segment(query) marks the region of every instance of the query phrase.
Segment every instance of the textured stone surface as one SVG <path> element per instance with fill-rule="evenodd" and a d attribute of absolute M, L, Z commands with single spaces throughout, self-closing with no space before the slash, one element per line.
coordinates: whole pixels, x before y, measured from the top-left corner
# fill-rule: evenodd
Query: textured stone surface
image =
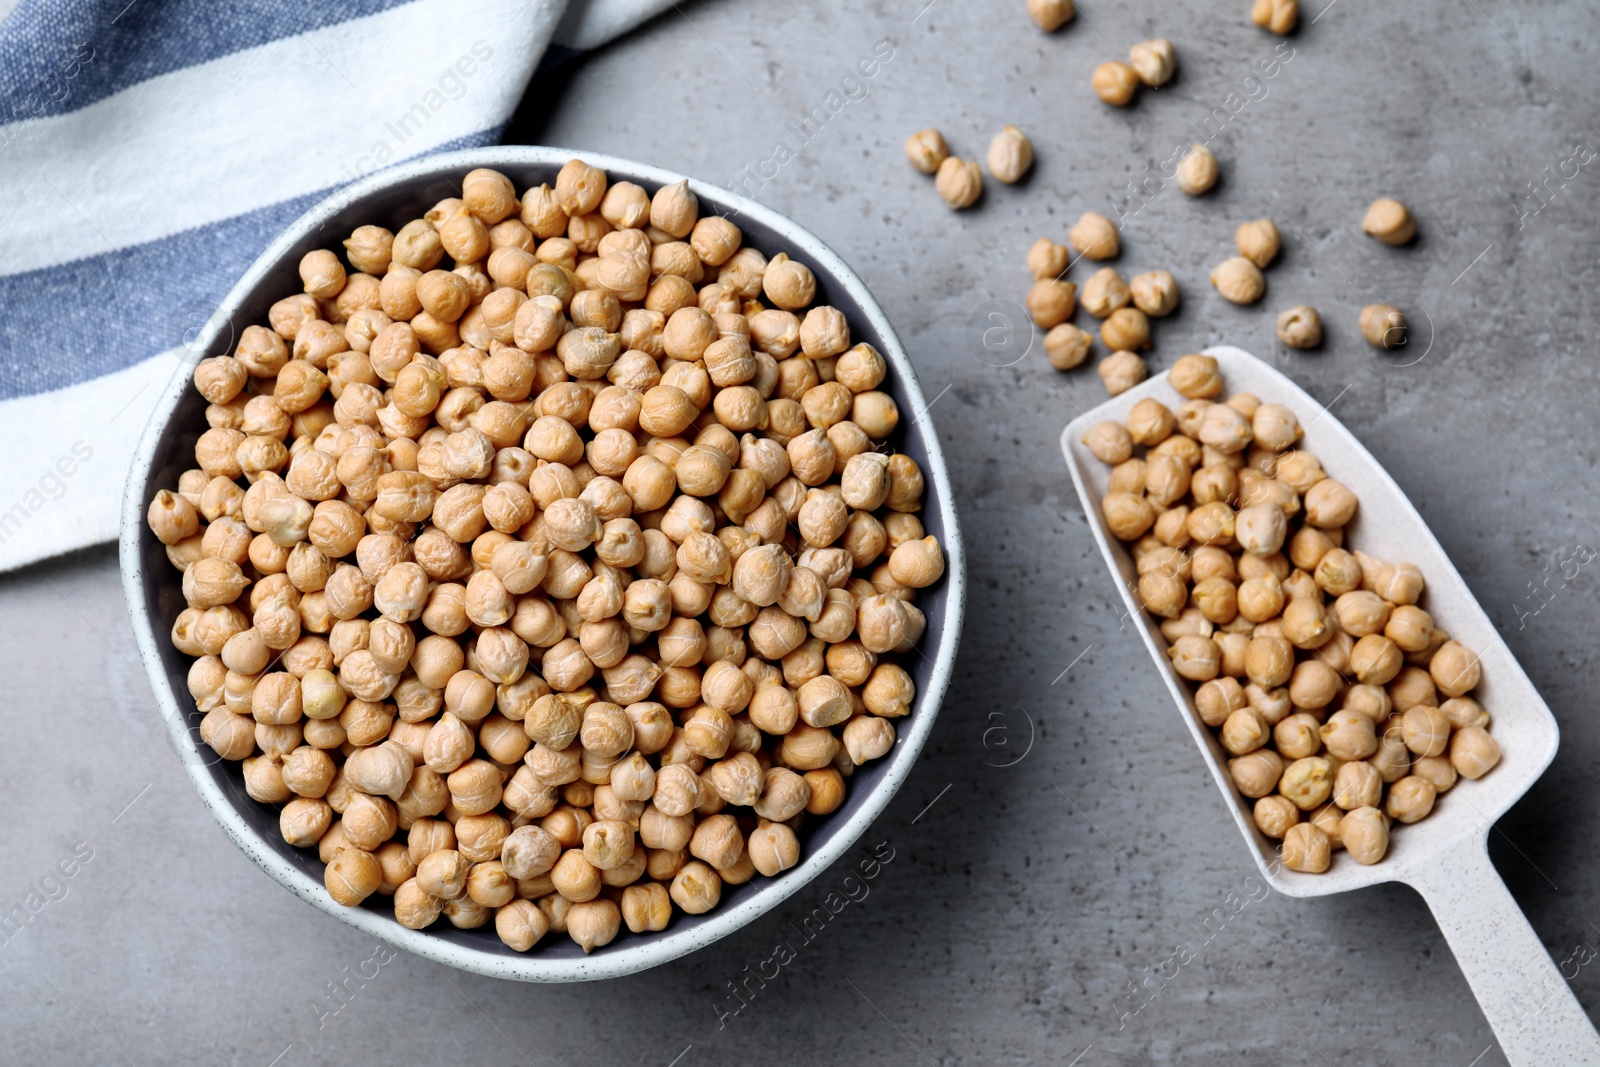
<path fill-rule="evenodd" d="M 1272 359 L 1349 424 L 1409 492 L 1555 711 L 1566 737 L 1555 765 L 1491 838 L 1496 863 L 1558 961 L 1600 940 L 1591 685 L 1597 612 L 1593 568 L 1531 594 L 1583 542 L 1600 547 L 1596 490 L 1597 173 L 1585 167 L 1535 216 L 1527 187 L 1600 138 L 1587 106 L 1600 90 L 1600 13 L 1581 2 L 1371 5 L 1342 0 L 1292 38 L 1293 60 L 1260 85 L 1243 79 L 1277 44 L 1246 21 L 1247 3 L 1090 4 L 1057 36 L 1040 36 L 1015 0 L 903 0 L 808 6 L 695 2 L 534 90 L 509 137 L 616 153 L 719 182 L 771 155 L 777 137 L 797 153 L 756 195 L 829 241 L 873 287 L 914 357 L 952 464 L 970 552 L 969 619 L 958 678 L 920 769 L 853 857 L 888 839 L 896 859 L 738 1015 L 717 1026 L 726 983 L 769 956 L 778 938 L 848 872 L 843 864 L 774 914 L 710 949 L 647 974 L 599 985 L 545 989 L 498 983 L 402 956 L 383 965 L 337 1014 L 329 985 L 362 968 L 375 946 L 282 892 L 233 848 L 206 816 L 165 744 L 124 620 L 113 552 L 97 551 L 0 579 L 0 669 L 10 682 L 0 781 L 9 824 L 0 903 L 15 904 L 81 841 L 94 855 L 18 936 L 0 946 L 1 1058 L 8 1062 L 436 1062 L 466 1054 L 486 1063 L 627 1062 L 683 1066 L 781 1061 L 908 1064 L 1473 1063 L 1493 1040 L 1429 914 L 1413 892 L 1392 886 L 1325 900 L 1251 899 L 1208 941 L 1201 925 L 1252 873 L 1247 852 L 1115 601 L 1055 445 L 1060 426 L 1104 396 L 1091 368 L 1058 376 L 1036 350 L 986 354 L 969 340 L 969 318 L 988 300 L 1019 300 L 1027 245 L 1092 209 L 1111 213 L 1117 189 L 1163 160 L 1236 91 L 1247 102 L 1212 141 L 1224 178 L 1202 201 L 1166 189 L 1125 223 L 1121 270 L 1174 269 L 1185 292 L 1181 313 L 1157 324 L 1154 366 L 1222 340 Z M 900 155 L 905 134 L 935 124 L 970 158 L 1008 121 L 1033 134 L 1040 160 L 1031 179 L 954 216 Z M 1204 281 L 1241 220 L 1275 217 L 1285 237 L 1263 307 L 1227 306 Z M 1153 33 L 1176 42 L 1179 77 L 1128 111 L 1102 107 L 1087 90 L 1092 66 Z M 1416 320 L 1420 363 L 1390 367 L 1358 339 L 1355 315 L 1377 299 L 1401 304 Z M 885 37 L 895 55 L 807 144 L 788 130 Z M 1411 202 L 1423 231 L 1415 247 L 1389 251 L 1359 234 L 1361 211 L 1381 193 Z M 1322 309 L 1330 341 L 1312 355 L 1274 347 L 1272 315 L 1300 301 Z M 1120 1030 L 1114 1000 L 1187 940 L 1200 952 Z M 1600 978 L 1569 964 L 1577 996 L 1600 1007 Z"/>

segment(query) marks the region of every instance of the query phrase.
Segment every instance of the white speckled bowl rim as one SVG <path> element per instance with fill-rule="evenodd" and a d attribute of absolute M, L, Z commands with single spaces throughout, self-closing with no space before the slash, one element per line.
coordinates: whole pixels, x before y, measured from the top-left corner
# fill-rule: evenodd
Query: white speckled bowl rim
<path fill-rule="evenodd" d="M 1341 850 L 1323 875 L 1289 871 L 1278 862 L 1278 846 L 1255 826 L 1250 801 L 1238 794 L 1227 771 L 1227 754 L 1195 712 L 1191 687 L 1172 670 L 1157 622 L 1144 612 L 1134 592 L 1135 573 L 1130 550 L 1107 531 L 1099 504 L 1107 490 L 1110 469 L 1094 457 L 1082 440 L 1089 428 L 1107 420 L 1122 422 L 1136 402 L 1151 396 L 1175 409 L 1184 400 L 1162 374 L 1080 416 L 1067 426 L 1060 441 L 1088 521 L 1129 613 L 1225 799 L 1263 877 L 1280 892 L 1297 897 L 1324 895 L 1389 881 L 1406 881 L 1444 852 L 1468 847 L 1483 852 L 1490 827 L 1533 783 L 1553 760 L 1560 740 L 1556 720 L 1424 521 L 1397 484 L 1347 428 L 1283 374 L 1251 354 L 1229 345 L 1205 350 L 1219 362 L 1227 394 L 1246 392 L 1293 409 L 1306 431 L 1299 448 L 1318 457 L 1328 474 L 1353 489 L 1360 501 L 1349 544 L 1382 559 L 1411 561 L 1421 567 L 1427 586 L 1422 603 L 1443 629 L 1481 655 L 1483 680 L 1474 695 L 1491 715 L 1491 732 L 1504 751 L 1501 764 L 1477 782 L 1464 778 L 1439 798 L 1433 814 L 1412 826 L 1395 826 L 1389 855 L 1380 863 L 1364 867 Z"/>
<path fill-rule="evenodd" d="M 587 957 L 566 937 L 552 933 L 526 954 L 502 946 L 490 925 L 475 931 L 458 931 L 442 920 L 425 932 L 406 929 L 379 907 L 346 908 L 333 903 L 319 879 L 315 853 L 290 849 L 275 832 L 277 812 L 244 797 L 236 766 L 218 767 L 198 738 L 198 717 L 183 680 L 188 660 L 171 647 L 168 635 L 179 580 L 143 521 L 148 502 L 160 488 L 176 488 L 178 439 L 204 429 L 203 402 L 190 386 L 192 362 L 180 361 L 135 453 L 125 494 L 120 540 L 123 583 L 135 636 L 170 739 L 200 797 L 224 831 L 263 870 L 303 900 L 370 935 L 434 961 L 492 977 L 535 982 L 571 982 L 622 976 L 662 964 L 704 947 L 769 912 L 825 871 L 858 841 L 906 779 L 929 735 L 953 672 L 965 608 L 964 552 L 948 472 L 912 363 L 886 317 L 860 278 L 816 236 L 766 206 L 693 179 L 689 184 L 705 209 L 734 216 L 751 243 L 770 255 L 782 250 L 812 267 L 819 280 L 819 298 L 844 310 L 856 338 L 874 342 L 893 368 L 887 388 L 901 405 L 901 448 L 920 462 L 928 478 L 923 522 L 941 540 L 947 553 L 947 576 L 922 599 L 929 622 L 914 671 L 919 692 L 911 715 L 898 723 L 896 746 L 886 758 L 859 769 L 847 804 L 809 831 L 803 862 L 780 876 L 725 889 L 723 905 L 702 916 L 677 916 L 665 932 L 620 936 Z M 411 199 L 417 216 L 474 166 L 502 169 L 522 188 L 530 178 L 552 182 L 559 165 L 576 155 L 606 170 L 612 180 L 631 180 L 652 189 L 681 180 L 675 173 L 605 155 L 546 147 L 502 146 L 446 153 L 394 167 L 338 191 L 292 224 L 244 274 L 188 350 L 200 357 L 231 352 L 235 327 L 265 320 L 260 313 L 275 299 L 299 290 L 294 275 L 300 254 L 341 239 L 355 223 L 386 220 L 363 215 L 364 204 Z"/>

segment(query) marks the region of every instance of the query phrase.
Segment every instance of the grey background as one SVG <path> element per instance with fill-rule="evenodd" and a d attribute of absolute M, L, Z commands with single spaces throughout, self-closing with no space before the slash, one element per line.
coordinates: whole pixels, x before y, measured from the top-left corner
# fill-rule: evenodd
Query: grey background
<path fill-rule="evenodd" d="M 521 987 L 399 956 L 336 1013 L 329 985 L 373 956 L 373 943 L 280 890 L 227 842 L 193 795 L 162 734 L 125 619 L 113 550 L 98 549 L 0 578 L 0 675 L 9 681 L 0 791 L 8 816 L 0 899 L 9 908 L 81 841 L 94 855 L 0 955 L 0 1061 L 110 1064 L 384 1062 L 728 1064 L 759 1062 L 1008 1063 L 1491 1064 L 1504 1062 L 1427 910 L 1409 889 L 1386 887 L 1326 900 L 1253 899 L 1122 1029 L 1112 1001 L 1247 884 L 1251 861 L 1131 629 L 1119 627 L 1116 592 L 1095 551 L 1055 445 L 1061 426 L 1105 395 L 1092 369 L 1056 374 L 1034 346 L 988 356 L 969 339 L 969 320 L 986 300 L 1019 301 L 1027 246 L 1093 208 L 1110 214 L 1123 183 L 1185 142 L 1277 42 L 1247 22 L 1248 2 L 1091 3 L 1058 35 L 1040 35 L 1017 0 L 888 0 L 828 6 L 695 2 L 533 87 L 507 138 L 613 152 L 720 182 L 771 154 L 775 137 L 799 151 L 756 195 L 830 242 L 871 285 L 911 351 L 948 453 L 969 549 L 969 619 L 956 681 L 919 770 L 851 857 L 781 909 L 708 950 L 633 978 L 576 987 Z M 1289 63 L 1214 138 L 1223 182 L 1199 201 L 1167 189 L 1124 225 L 1123 273 L 1170 267 L 1184 288 L 1182 312 L 1157 324 L 1152 366 L 1224 340 L 1269 357 L 1354 429 L 1411 495 L 1559 718 L 1565 737 L 1556 764 L 1491 837 L 1494 860 L 1557 960 L 1600 942 L 1593 700 L 1596 568 L 1532 594 L 1581 543 L 1600 545 L 1596 463 L 1596 168 L 1583 168 L 1534 216 L 1528 188 L 1600 136 L 1587 107 L 1600 89 L 1600 14 L 1588 3 L 1311 1 Z M 1030 181 L 953 215 L 900 154 L 905 134 L 935 124 L 970 158 L 1008 121 L 1032 133 L 1040 160 Z M 883 839 L 896 858 L 740 1015 L 717 1025 L 724 989 Z M 1286 241 L 1261 307 L 1227 306 L 1204 281 L 1241 220 L 1275 217 Z M 1103 107 L 1087 89 L 1092 66 L 1153 33 L 1175 41 L 1180 76 L 1127 111 Z M 885 37 L 895 57 L 805 146 L 787 130 Z M 1412 313 L 1416 347 L 1392 367 L 1358 339 L 1357 310 L 1381 298 Z M 1365 203 L 1388 193 L 1414 206 L 1423 236 L 1409 249 L 1388 250 L 1358 233 Z M 1300 301 L 1322 309 L 1329 343 L 1312 354 L 1288 353 L 1272 341 L 1273 314 Z M 1571 981 L 1586 1009 L 1600 1010 L 1600 982 L 1586 966 Z"/>

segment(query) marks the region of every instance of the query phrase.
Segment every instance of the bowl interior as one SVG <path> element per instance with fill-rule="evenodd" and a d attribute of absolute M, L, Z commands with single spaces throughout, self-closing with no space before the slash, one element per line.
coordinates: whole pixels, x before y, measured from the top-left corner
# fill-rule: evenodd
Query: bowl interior
<path fill-rule="evenodd" d="M 758 876 L 744 885 L 725 887 L 720 907 L 700 916 L 676 915 L 667 931 L 640 935 L 626 933 L 587 957 L 568 937 L 551 934 L 526 955 L 503 946 L 491 925 L 475 930 L 458 930 L 442 920 L 425 932 L 408 931 L 395 922 L 384 897 L 355 910 L 333 905 L 322 886 L 322 867 L 314 850 L 297 850 L 281 840 L 277 808 L 247 797 L 238 765 L 218 760 L 198 738 L 199 718 L 185 685 L 190 659 L 173 648 L 166 635 L 184 605 L 179 575 L 141 518 L 157 490 L 175 488 L 179 474 L 191 465 L 195 442 L 205 427 L 205 400 L 187 383 L 189 367 L 180 368 L 135 460 L 124 514 L 123 555 L 125 585 L 148 670 L 179 752 L 213 812 L 242 848 L 289 888 L 326 911 L 413 951 L 482 973 L 534 981 L 576 980 L 628 973 L 692 951 L 760 915 L 803 886 L 855 842 L 904 779 L 933 723 L 953 662 L 960 625 L 962 594 L 961 546 L 945 469 L 910 362 L 864 284 L 817 238 L 765 208 L 710 186 L 691 182 L 705 212 L 734 215 L 747 244 L 770 256 L 781 251 L 811 267 L 818 278 L 816 304 L 831 304 L 846 314 L 853 340 L 871 342 L 892 364 L 884 387 L 899 404 L 903 419 L 890 444 L 916 460 L 927 476 L 923 524 L 948 550 L 947 576 L 919 598 L 928 626 L 917 653 L 903 658 L 919 694 L 911 715 L 899 723 L 892 753 L 855 771 L 842 809 L 802 828 L 802 864 L 774 879 Z M 446 197 L 459 195 L 461 178 L 474 167 L 494 166 L 521 188 L 554 182 L 559 167 L 572 153 L 547 149 L 493 148 L 442 155 L 371 178 L 333 197 L 291 227 L 239 283 L 192 349 L 196 359 L 228 352 L 239 329 L 265 321 L 271 303 L 301 290 L 296 265 L 313 248 L 334 247 L 359 224 L 379 224 L 395 230 Z M 678 177 L 633 163 L 583 154 L 615 180 L 631 180 L 652 191 Z"/>
<path fill-rule="evenodd" d="M 1254 826 L 1250 801 L 1236 792 L 1227 770 L 1228 755 L 1196 713 L 1190 684 L 1175 674 L 1165 653 L 1168 643 L 1135 597 L 1137 577 L 1129 548 L 1108 532 L 1099 503 L 1107 492 L 1110 469 L 1094 457 L 1082 440 L 1089 428 L 1109 420 L 1121 423 L 1137 401 L 1150 396 L 1173 408 L 1184 401 L 1163 374 L 1075 419 L 1064 431 L 1061 444 L 1091 528 L 1124 598 L 1127 619 L 1140 633 L 1265 876 L 1279 891 L 1296 896 L 1318 895 L 1405 877 L 1406 870 L 1471 837 L 1484 838 L 1491 824 L 1527 790 L 1554 757 L 1559 736 L 1553 716 L 1419 514 L 1389 475 L 1339 420 L 1277 370 L 1240 349 L 1223 346 L 1205 350 L 1219 361 L 1227 394 L 1245 392 L 1292 408 L 1306 431 L 1299 448 L 1318 457 L 1328 474 L 1354 490 L 1360 502 L 1347 545 L 1390 561 L 1410 561 L 1422 568 L 1427 588 L 1420 603 L 1452 637 L 1480 653 L 1483 680 L 1473 694 L 1491 715 L 1491 732 L 1503 749 L 1502 763 L 1479 781 L 1462 780 L 1439 798 L 1434 812 L 1416 825 L 1395 827 L 1388 856 L 1375 866 L 1362 866 L 1341 850 L 1328 872 L 1318 875 L 1289 871 L 1277 862 L 1278 844 Z"/>

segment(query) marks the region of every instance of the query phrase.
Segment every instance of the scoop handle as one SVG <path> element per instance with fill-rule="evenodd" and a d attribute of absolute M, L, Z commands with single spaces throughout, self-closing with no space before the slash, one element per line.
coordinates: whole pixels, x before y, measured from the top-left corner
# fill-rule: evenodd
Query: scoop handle
<path fill-rule="evenodd" d="M 1482 1009 L 1507 1061 L 1514 1067 L 1545 1067 L 1552 1064 L 1600 1064 L 1600 1038 L 1562 972 L 1536 934 L 1488 858 L 1486 835 L 1434 858 L 1425 872 L 1413 872 L 1408 881 L 1419 891 L 1433 913 Z"/>

